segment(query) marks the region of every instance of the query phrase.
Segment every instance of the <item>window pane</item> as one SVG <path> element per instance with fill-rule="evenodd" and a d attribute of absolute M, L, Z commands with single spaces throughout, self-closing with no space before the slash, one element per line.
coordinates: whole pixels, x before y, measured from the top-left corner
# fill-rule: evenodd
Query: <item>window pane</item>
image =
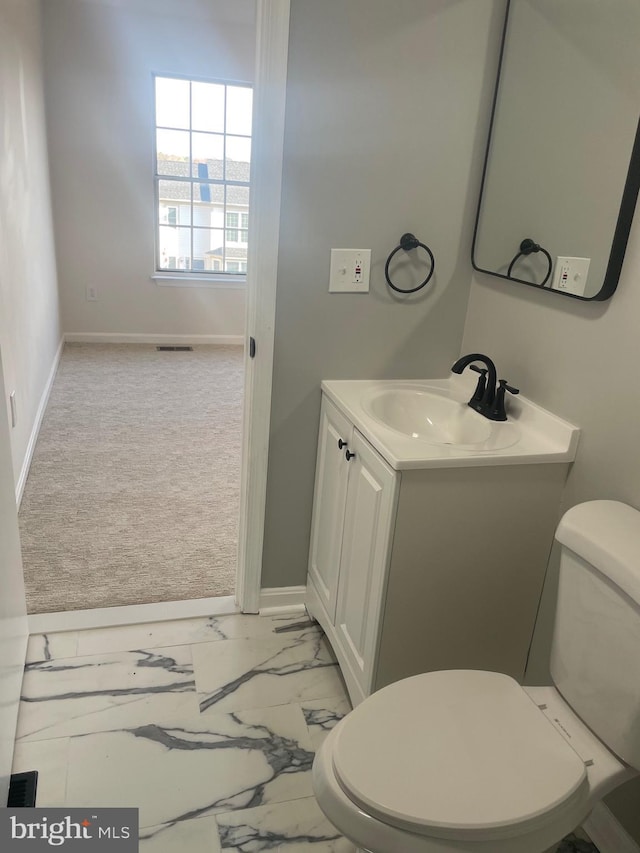
<path fill-rule="evenodd" d="M 250 173 L 251 141 L 242 137 L 226 136 L 226 147 L 225 176 L 227 180 L 244 181 L 249 181 Z"/>
<path fill-rule="evenodd" d="M 224 186 L 219 184 L 199 183 L 194 181 L 193 188 L 193 196 L 194 202 L 200 202 L 209 206 L 212 208 L 218 205 L 221 212 L 224 204 Z M 220 222 L 215 224 L 214 227 L 223 227 L 222 219 Z"/>
<path fill-rule="evenodd" d="M 244 207 L 248 212 L 249 204 L 249 187 L 238 186 L 231 184 L 227 184 L 226 191 L 226 200 L 228 206 L 239 207 Z"/>
<path fill-rule="evenodd" d="M 157 174 L 189 177 L 189 133 L 184 131 L 158 130 L 156 139 L 157 161 Z"/>
<path fill-rule="evenodd" d="M 194 264 L 206 270 L 222 269 L 223 259 L 223 246 L 222 231 L 217 229 L 201 228 L 194 228 L 193 233 L 193 254 Z"/>
<path fill-rule="evenodd" d="M 224 142 L 224 137 L 219 135 L 200 133 L 192 133 L 193 176 L 214 179 L 223 179 Z"/>
<path fill-rule="evenodd" d="M 191 185 L 186 182 L 159 180 L 158 185 L 159 224 L 174 225 L 191 225 Z"/>
<path fill-rule="evenodd" d="M 194 203 L 193 214 L 193 226 L 210 228 L 217 224 L 212 219 L 213 205 L 205 200 L 203 203 Z M 202 189 L 208 189 L 209 185 L 204 185 Z"/>
<path fill-rule="evenodd" d="M 252 89 L 248 87 L 227 86 L 227 108 L 226 112 L 227 120 L 226 133 L 251 135 L 252 117 Z"/>
<path fill-rule="evenodd" d="M 240 228 L 240 213 L 237 211 L 227 211 L 225 217 L 225 223 L 226 227 L 225 232 L 225 242 L 227 243 L 238 244 L 244 242 L 243 237 L 243 232 Z"/>
<path fill-rule="evenodd" d="M 240 211 L 227 211 L 226 216 L 226 220 L 227 226 L 225 230 L 225 268 L 229 271 L 229 263 L 232 262 L 245 265 L 244 267 L 238 266 L 235 272 L 243 272 L 246 270 L 247 250 L 247 231 L 240 227 L 242 220 L 242 216 Z"/>
<path fill-rule="evenodd" d="M 159 269 L 164 270 L 178 270 L 191 269 L 191 229 L 187 227 L 172 227 L 160 225 L 158 246 L 159 252 Z"/>
<path fill-rule="evenodd" d="M 225 262 L 224 271 L 228 273 L 246 275 L 247 265 L 246 258 L 241 258 L 231 254 L 231 249 L 230 254 L 225 257 Z"/>
<path fill-rule="evenodd" d="M 192 82 L 192 130 L 224 132 L 225 100 L 225 86 L 219 84 Z"/>
<path fill-rule="evenodd" d="M 158 77 L 156 77 L 156 125 L 165 127 L 178 128 L 189 128 L 189 81 Z"/>

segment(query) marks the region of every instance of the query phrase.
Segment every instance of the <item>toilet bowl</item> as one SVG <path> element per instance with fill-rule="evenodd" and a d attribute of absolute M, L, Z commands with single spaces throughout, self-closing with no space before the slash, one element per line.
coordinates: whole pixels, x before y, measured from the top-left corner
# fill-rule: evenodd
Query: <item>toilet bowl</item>
<path fill-rule="evenodd" d="M 524 687 L 502 673 L 467 670 L 429 672 L 398 681 L 371 695 L 335 727 L 317 753 L 313 769 L 314 793 L 323 812 L 342 834 L 369 853 L 541 853 L 555 849 L 561 839 L 579 825 L 605 794 L 637 774 L 640 752 L 640 513 L 620 503 L 601 501 L 574 507 L 563 519 L 556 535 L 562 545 L 559 596 L 551 664 L 555 686 Z"/>

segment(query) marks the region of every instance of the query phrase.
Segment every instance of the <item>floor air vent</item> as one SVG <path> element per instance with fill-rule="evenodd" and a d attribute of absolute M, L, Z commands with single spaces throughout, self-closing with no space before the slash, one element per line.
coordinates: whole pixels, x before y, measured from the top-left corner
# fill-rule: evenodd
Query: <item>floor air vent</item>
<path fill-rule="evenodd" d="M 193 351 L 193 346 L 175 346 L 163 345 L 161 346 L 156 346 L 156 350 L 159 351 L 173 352 L 176 351 Z"/>
<path fill-rule="evenodd" d="M 35 807 L 38 773 L 36 770 L 23 773 L 13 774 L 10 778 L 9 794 L 7 803 L 7 807 L 12 808 L 30 808 Z"/>

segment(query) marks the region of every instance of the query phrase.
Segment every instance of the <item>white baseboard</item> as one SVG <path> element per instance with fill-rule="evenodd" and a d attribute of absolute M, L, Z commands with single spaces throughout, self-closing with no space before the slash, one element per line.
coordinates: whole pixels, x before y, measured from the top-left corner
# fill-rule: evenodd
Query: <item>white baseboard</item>
<path fill-rule="evenodd" d="M 245 341 L 244 335 L 197 335 L 153 333 L 155 334 L 121 333 L 73 333 L 67 332 L 64 336 L 65 341 L 71 343 L 142 343 L 158 345 L 189 345 L 206 344 L 229 345 L 243 345 Z"/>
<path fill-rule="evenodd" d="M 63 336 L 56 351 L 50 371 L 42 393 L 35 417 L 18 480 L 15 487 L 16 497 L 16 504 L 19 509 L 39 433 L 44 415 L 51 392 L 64 346 L 64 336 Z"/>
<path fill-rule="evenodd" d="M 306 587 L 302 585 L 298 586 L 267 588 L 262 588 L 260 592 L 259 603 L 259 609 L 260 615 L 276 615 L 282 613 L 305 612 L 304 602 Z"/>
<path fill-rule="evenodd" d="M 640 853 L 640 848 L 622 826 L 610 810 L 604 803 L 600 802 L 594 808 L 590 815 L 583 823 L 583 828 L 601 853 Z"/>
<path fill-rule="evenodd" d="M 239 609 L 233 596 L 223 596 L 210 598 L 91 609 L 27 615 L 29 634 L 56 633 L 56 632 L 120 626 L 125 625 L 169 621 L 205 616 L 214 616 L 238 613 Z"/>

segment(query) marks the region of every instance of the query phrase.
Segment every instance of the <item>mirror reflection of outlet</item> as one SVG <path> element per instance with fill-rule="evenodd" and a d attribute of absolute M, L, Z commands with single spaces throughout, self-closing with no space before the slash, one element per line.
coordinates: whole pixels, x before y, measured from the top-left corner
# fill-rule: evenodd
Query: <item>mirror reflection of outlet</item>
<path fill-rule="evenodd" d="M 575 295 L 584 296 L 590 263 L 590 258 L 564 257 L 558 256 L 556 263 L 552 285 L 552 289 L 561 291 Z"/>
<path fill-rule="evenodd" d="M 99 298 L 98 293 L 98 287 L 91 285 L 86 286 L 86 301 L 98 301 Z"/>

